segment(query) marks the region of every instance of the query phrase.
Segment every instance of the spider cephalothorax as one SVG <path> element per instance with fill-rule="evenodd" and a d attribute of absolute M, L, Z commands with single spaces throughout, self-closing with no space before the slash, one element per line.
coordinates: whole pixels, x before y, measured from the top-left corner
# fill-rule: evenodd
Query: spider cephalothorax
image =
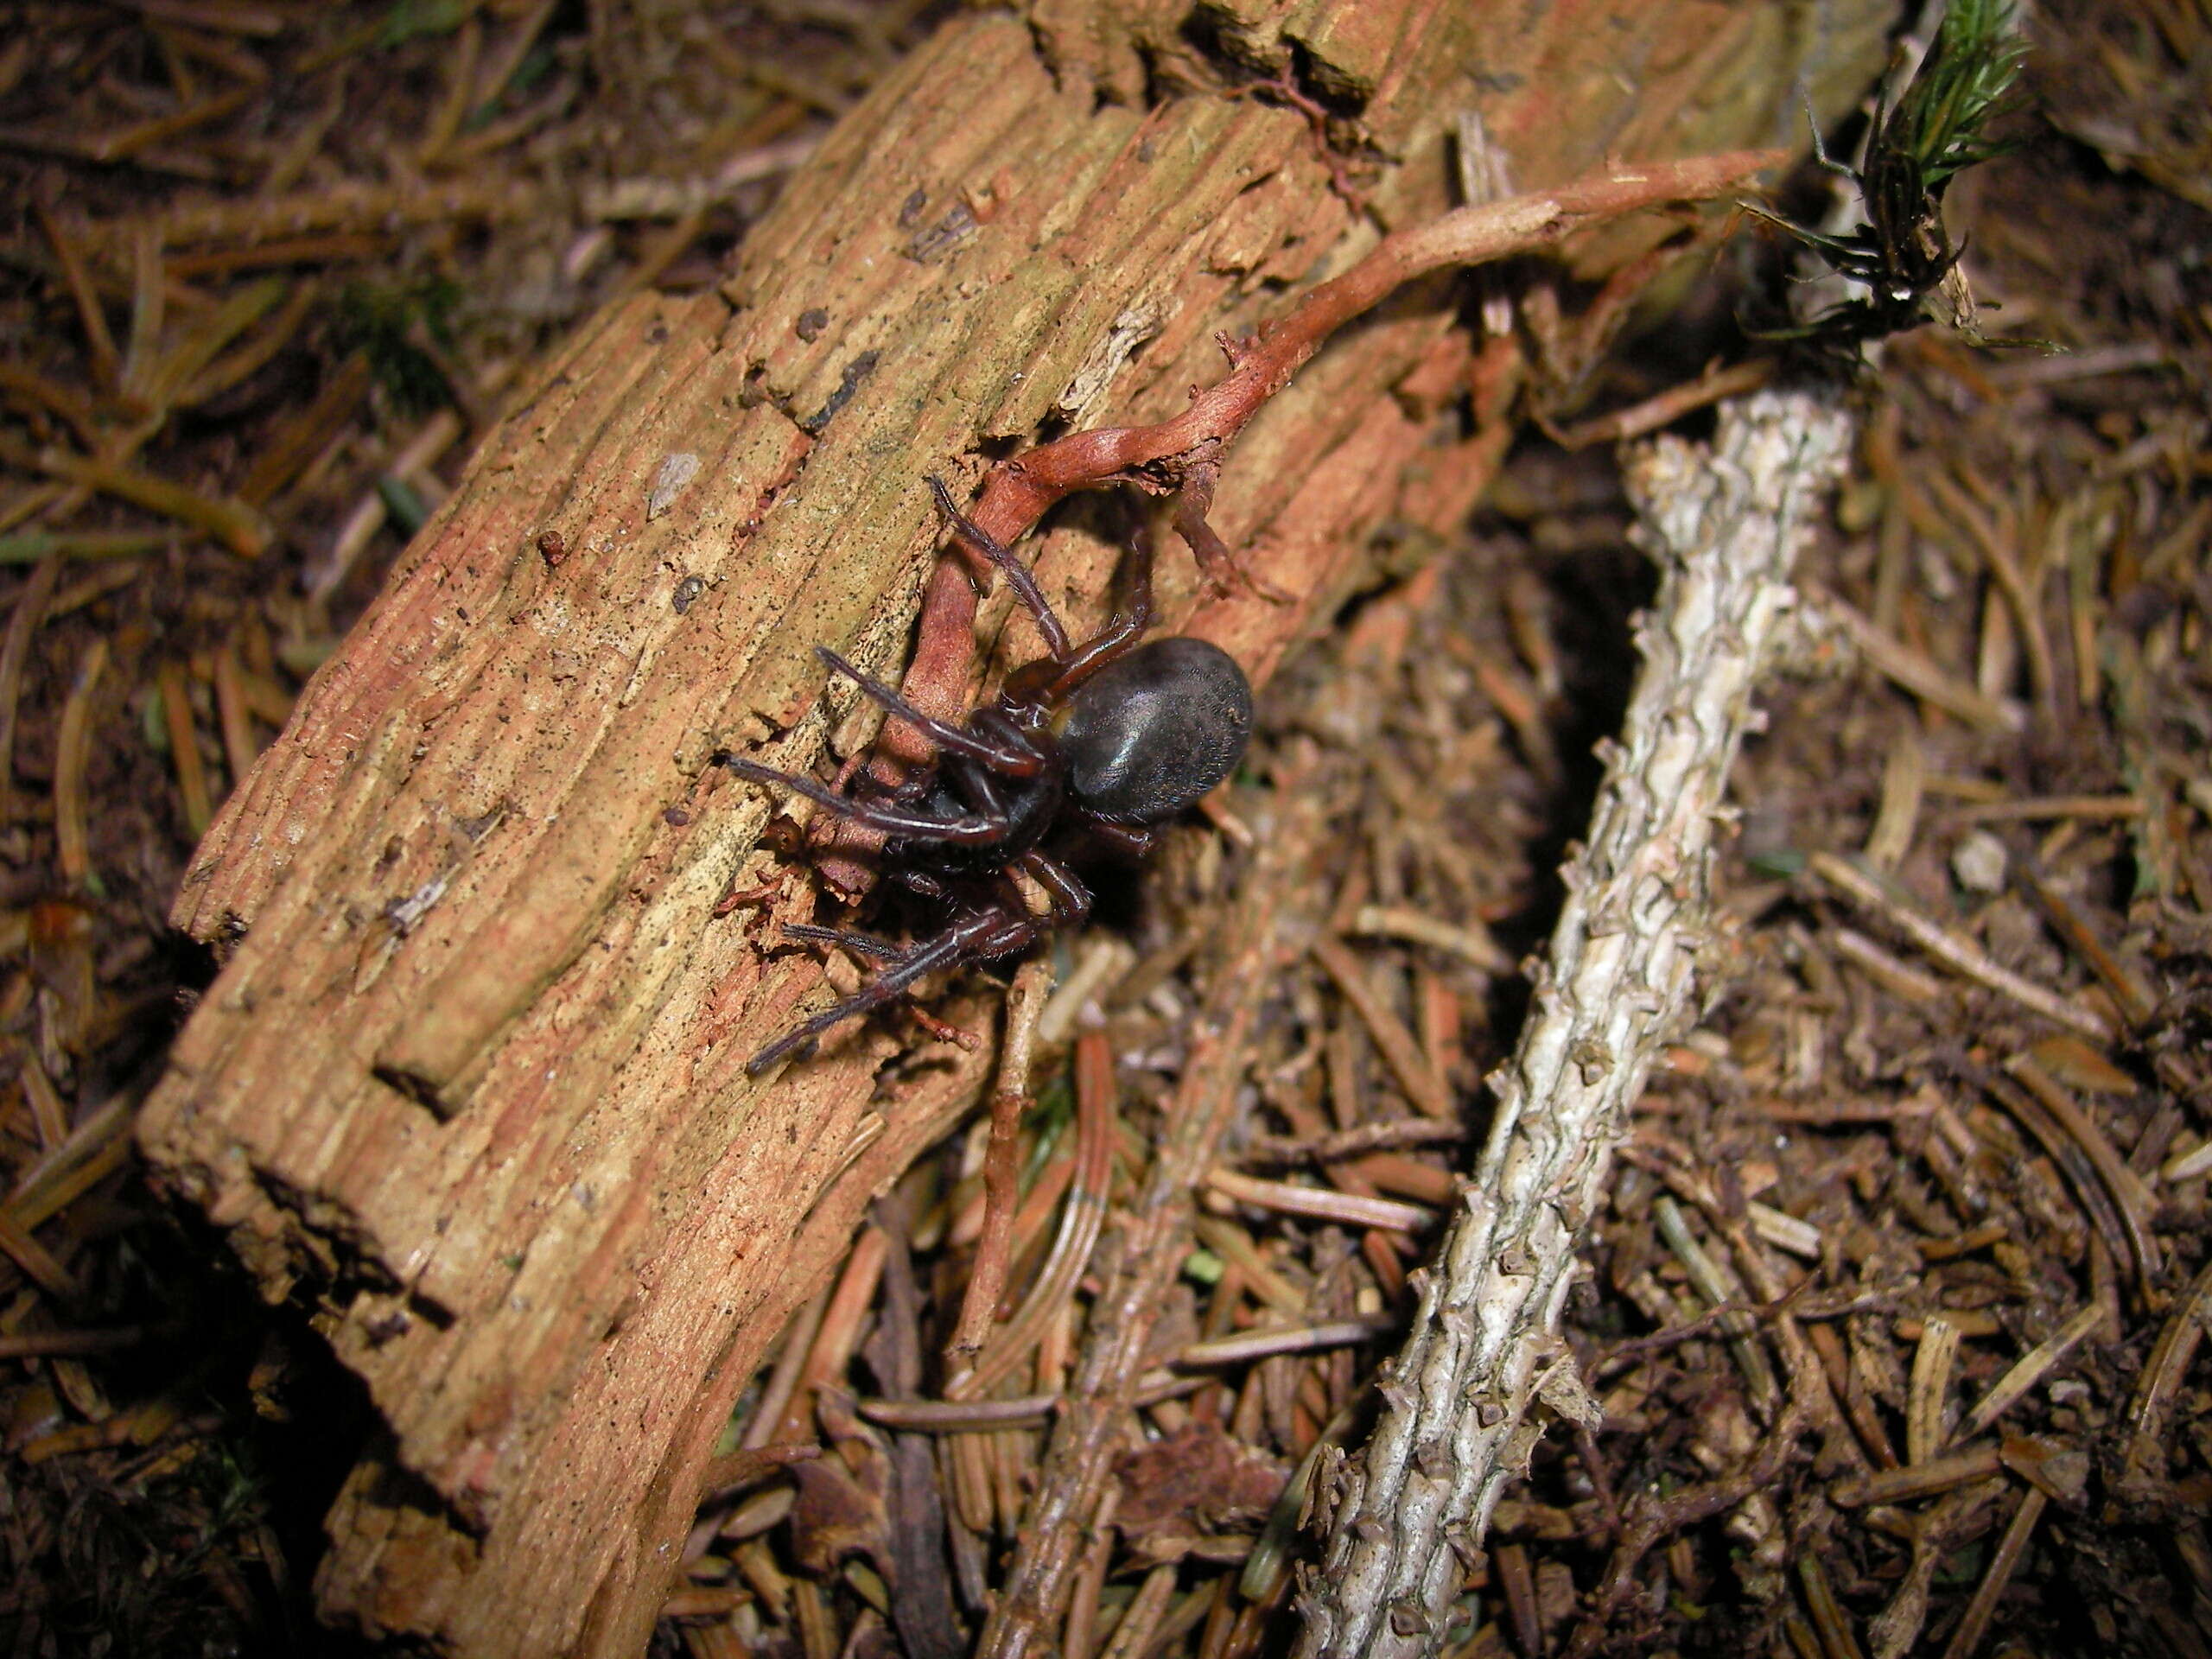
<path fill-rule="evenodd" d="M 883 838 L 876 860 L 883 874 L 946 908 L 944 928 L 906 947 L 854 931 L 785 923 L 787 934 L 844 947 L 886 964 L 874 980 L 760 1051 L 746 1067 L 753 1075 L 809 1046 L 831 1025 L 893 1001 L 923 976 L 944 967 L 1016 954 L 1088 915 L 1092 896 L 1062 857 L 1084 839 L 1137 855 L 1149 849 L 1158 827 L 1189 808 L 1230 773 L 1243 756 L 1252 718 L 1251 689 L 1236 661 L 1212 643 L 1182 636 L 1141 643 L 1151 620 L 1149 539 L 1141 531 L 1133 543 L 1128 602 L 1093 639 L 1073 645 L 1027 569 L 1006 549 L 958 512 L 942 483 L 930 480 L 953 533 L 1002 571 L 1045 640 L 1046 655 L 1010 673 L 999 696 L 957 726 L 931 719 L 826 647 L 823 661 L 936 745 L 936 767 L 875 798 L 839 793 L 812 779 L 723 754 L 722 762 L 744 777 L 781 785 Z M 1043 909 L 1033 906 L 1020 877 L 1043 894 Z"/>

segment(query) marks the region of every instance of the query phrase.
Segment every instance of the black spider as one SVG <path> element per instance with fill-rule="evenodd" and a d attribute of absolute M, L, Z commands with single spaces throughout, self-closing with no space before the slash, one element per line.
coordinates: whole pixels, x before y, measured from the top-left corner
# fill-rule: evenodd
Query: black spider
<path fill-rule="evenodd" d="M 1141 530 L 1132 542 L 1129 601 L 1097 636 L 1074 645 L 1029 572 L 1012 553 L 958 512 L 941 480 L 930 480 L 950 531 L 1001 570 L 1042 635 L 1048 654 L 1011 672 L 995 703 L 973 710 L 959 727 L 934 720 L 826 647 L 817 647 L 829 668 L 854 680 L 870 698 L 926 734 L 939 752 L 938 765 L 879 799 L 839 794 L 814 780 L 726 754 L 716 757 L 743 777 L 785 787 L 841 817 L 882 833 L 881 873 L 950 911 L 944 928 L 906 948 L 853 931 L 785 923 L 786 934 L 844 947 L 887 964 L 873 982 L 763 1048 L 746 1065 L 753 1076 L 811 1044 L 829 1027 L 892 1001 L 936 969 L 1016 954 L 1088 915 L 1092 895 L 1061 859 L 1085 840 L 1139 855 L 1151 848 L 1158 827 L 1188 809 L 1226 778 L 1243 756 L 1252 717 L 1251 689 L 1240 666 L 1216 645 L 1184 636 L 1140 643 L 1151 621 L 1151 543 Z M 1029 877 L 1046 895 L 1045 911 L 1033 910 L 1014 873 Z"/>

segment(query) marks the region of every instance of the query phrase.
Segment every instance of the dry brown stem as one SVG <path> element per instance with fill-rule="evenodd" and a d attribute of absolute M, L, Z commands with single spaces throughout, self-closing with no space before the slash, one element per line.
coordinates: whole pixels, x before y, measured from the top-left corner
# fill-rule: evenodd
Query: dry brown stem
<path fill-rule="evenodd" d="M 1835 854 L 1821 850 L 1808 857 L 1808 870 L 1855 905 L 1886 918 L 1916 944 L 1946 967 L 2000 994 L 2044 1019 L 2098 1043 L 2109 1043 L 2114 1035 L 2103 1016 L 2003 966 L 1959 930 L 1927 913 L 1906 894 Z"/>
<path fill-rule="evenodd" d="M 12 607 L 3 645 L 0 645 L 0 828 L 13 821 L 13 772 L 20 696 L 25 667 L 34 639 L 52 599 L 63 562 L 50 554 L 40 561 Z"/>
<path fill-rule="evenodd" d="M 1007 1034 L 1001 1046 L 997 1084 L 991 1096 L 989 1138 L 986 1155 L 986 1205 L 984 1224 L 955 1333 L 948 1347 L 948 1358 L 956 1375 L 984 1344 L 1004 1284 L 1018 1200 L 1018 1127 L 1029 1103 L 1029 1077 L 1037 1020 L 1052 985 L 1050 964 L 1039 962 L 1025 964 L 1007 996 L 1006 1014 Z"/>
<path fill-rule="evenodd" d="M 1006 1325 L 989 1333 L 989 1340 L 969 1370 L 954 1375 L 946 1386 L 947 1396 L 955 1400 L 980 1397 L 1012 1374 L 1041 1339 L 1046 1324 L 1065 1310 L 1095 1247 L 1108 1205 L 1117 1112 L 1117 1084 L 1111 1051 L 1103 1033 L 1088 1032 L 1078 1040 L 1075 1059 L 1077 1122 L 1072 1180 L 1052 1252 L 1020 1307 Z M 987 1205 L 985 1238 L 978 1251 L 979 1269 L 991 1222 L 990 1205 Z"/>

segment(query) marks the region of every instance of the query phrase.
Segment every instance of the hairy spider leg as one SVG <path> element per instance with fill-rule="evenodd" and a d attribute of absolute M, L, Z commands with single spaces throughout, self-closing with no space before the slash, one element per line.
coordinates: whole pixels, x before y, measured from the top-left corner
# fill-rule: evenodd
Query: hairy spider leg
<path fill-rule="evenodd" d="M 834 945 L 879 960 L 895 962 L 903 959 L 906 950 L 887 940 L 859 931 L 788 921 L 780 924 L 780 930 L 785 937 Z"/>
<path fill-rule="evenodd" d="M 887 804 L 842 798 L 811 779 L 768 767 L 736 755 L 721 756 L 723 766 L 752 781 L 779 785 L 852 822 L 888 835 L 931 839 L 966 846 L 987 846 L 1003 839 L 1008 827 L 1001 821 L 974 815 L 944 819 Z"/>
<path fill-rule="evenodd" d="M 866 674 L 828 646 L 817 646 L 817 653 L 834 671 L 845 675 L 880 706 L 926 735 L 943 750 L 969 757 L 1012 776 L 1027 778 L 1041 771 L 1045 760 L 1030 746 L 993 741 L 970 728 L 952 725 L 923 713 L 887 684 Z"/>
<path fill-rule="evenodd" d="M 803 1048 L 810 1048 L 822 1033 L 845 1020 L 893 1001 L 910 986 L 933 971 L 985 955 L 1003 953 L 988 949 L 993 936 L 1005 931 L 1007 918 L 995 911 L 983 911 L 961 918 L 942 933 L 919 945 L 865 986 L 760 1050 L 746 1063 L 746 1074 L 755 1077 Z"/>
<path fill-rule="evenodd" d="M 1069 871 L 1043 853 L 1033 850 L 1016 862 L 1046 890 L 1051 913 L 1042 918 L 1027 914 L 1026 897 L 1008 878 L 1000 909 L 984 908 L 962 918 L 944 932 L 908 949 L 866 933 L 786 921 L 780 929 L 788 937 L 839 946 L 891 964 L 879 978 L 764 1049 L 747 1064 L 747 1075 L 755 1075 L 841 1020 L 887 1003 L 927 971 L 1025 950 L 1058 926 L 1081 924 L 1093 902 L 1088 888 Z M 944 896 L 944 886 L 931 880 L 932 896 Z"/>
<path fill-rule="evenodd" d="M 988 959 L 1027 949 L 1048 934 L 1057 924 L 1057 915 L 1043 918 L 988 908 L 962 916 L 941 933 L 916 945 L 872 982 L 758 1052 L 746 1065 L 747 1075 L 753 1077 L 803 1048 L 810 1048 L 820 1033 L 843 1020 L 892 1002 L 927 974 L 970 961 Z"/>
<path fill-rule="evenodd" d="M 1056 661 L 1065 660 L 1071 647 L 1065 628 L 1050 606 L 1027 566 L 1010 550 L 960 512 L 943 480 L 933 474 L 927 479 L 940 512 L 955 534 L 999 569 L 1036 623 L 1050 656 Z"/>
<path fill-rule="evenodd" d="M 1820 130 L 1820 124 L 1808 89 L 1803 99 L 1803 109 L 1810 135 L 1811 148 L 1815 162 L 1822 170 L 1844 178 L 1856 180 L 1856 175 L 1851 167 L 1831 157 L 1825 148 Z M 1868 130 L 1878 137 L 1885 118 L 1887 88 L 1884 86 L 1877 89 L 1875 107 Z"/>
<path fill-rule="evenodd" d="M 1128 589 L 1125 604 L 1100 632 L 1070 652 L 1060 673 L 1041 692 L 1048 706 L 1058 706 L 1085 681 L 1132 649 L 1151 626 L 1154 544 L 1149 530 L 1141 524 L 1129 539 Z"/>
<path fill-rule="evenodd" d="M 1128 602 L 1100 633 L 1080 645 L 1071 645 L 1065 629 L 1027 568 L 1014 553 L 960 512 L 940 478 L 928 478 L 940 511 L 955 534 L 1001 570 L 1036 624 L 1047 648 L 1048 660 L 1018 670 L 1009 677 L 1001 702 L 1009 710 L 1036 712 L 1054 708 L 1090 677 L 1130 649 L 1152 624 L 1153 543 L 1148 531 L 1141 524 L 1131 540 L 1130 587 Z M 1048 680 L 1040 671 L 1055 670 Z"/>
<path fill-rule="evenodd" d="M 1011 777 L 1015 784 L 1050 789 L 1057 798 L 1059 785 L 1045 773 L 1048 758 L 1016 721 L 998 708 L 987 707 L 976 711 L 969 719 L 970 729 L 998 736 L 1008 747 L 1036 758 L 1036 769 L 1025 774 L 958 754 L 950 755 L 935 774 L 976 816 L 1013 823 L 1016 805 L 1007 798 L 1004 779 Z"/>
<path fill-rule="evenodd" d="M 1152 623 L 1153 541 L 1147 530 L 1141 524 L 1131 538 L 1128 601 L 1100 632 L 1057 658 L 1024 665 L 1008 676 L 1001 702 L 1009 712 L 1036 716 L 1058 707 L 1088 679 L 1135 647 Z"/>
<path fill-rule="evenodd" d="M 931 972 L 1027 949 L 1062 925 L 1079 925 L 1088 914 L 1093 899 L 1087 887 L 1068 870 L 1044 853 L 1033 850 L 1016 862 L 1046 890 L 1050 907 L 1046 916 L 1030 915 L 1020 889 L 1007 878 L 1004 908 L 985 908 L 959 918 L 944 931 L 905 950 L 872 936 L 805 924 L 784 923 L 783 932 L 793 937 L 843 946 L 891 963 L 877 978 L 760 1050 L 745 1065 L 747 1076 L 756 1076 L 792 1053 L 810 1046 L 822 1033 L 842 1021 L 888 1004 Z"/>

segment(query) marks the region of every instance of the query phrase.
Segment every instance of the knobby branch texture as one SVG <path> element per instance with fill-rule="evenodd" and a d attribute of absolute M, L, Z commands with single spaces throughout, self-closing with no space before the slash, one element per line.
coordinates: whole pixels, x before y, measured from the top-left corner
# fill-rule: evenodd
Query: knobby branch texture
<path fill-rule="evenodd" d="M 1695 1010 L 1713 938 L 1709 872 L 1730 766 L 1755 716 L 1753 696 L 1796 605 L 1789 572 L 1850 448 L 1853 423 L 1828 395 L 1793 391 L 1725 404 L 1710 451 L 1665 438 L 1636 453 L 1627 473 L 1643 544 L 1662 564 L 1661 589 L 1637 637 L 1643 664 L 1619 740 L 1605 750 L 1606 772 L 1586 845 L 1563 872 L 1568 898 L 1536 976 L 1532 1008 L 1513 1058 L 1490 1078 L 1497 1112 L 1465 1202 L 1422 1288 L 1412 1332 L 1380 1382 L 1384 1408 L 1366 1447 L 1345 1464 L 1319 1570 L 1301 1588 L 1299 1659 L 1407 1659 L 1434 1652 L 1502 1489 L 1524 1472 L 1539 1433 L 1536 1403 L 1586 1421 L 1596 1412 L 1557 1333 L 1580 1232 L 1604 1197 L 1614 1153 L 1654 1058 Z"/>

